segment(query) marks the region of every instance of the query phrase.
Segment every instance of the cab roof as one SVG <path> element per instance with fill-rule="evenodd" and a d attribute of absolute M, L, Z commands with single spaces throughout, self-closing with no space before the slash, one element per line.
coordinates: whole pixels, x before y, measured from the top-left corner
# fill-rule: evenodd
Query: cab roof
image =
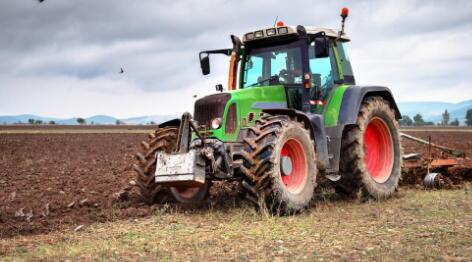
<path fill-rule="evenodd" d="M 271 38 L 294 35 L 298 35 L 297 26 L 282 26 L 280 27 L 273 27 L 261 29 L 244 34 L 243 38 L 243 42 L 245 43 L 264 39 L 265 40 Z M 305 28 L 307 35 L 312 35 L 324 32 L 326 36 L 333 38 L 338 38 L 340 33 L 335 29 L 326 28 L 313 26 L 306 26 Z M 341 41 L 346 42 L 350 41 L 350 39 L 345 33 L 340 37 Z"/>

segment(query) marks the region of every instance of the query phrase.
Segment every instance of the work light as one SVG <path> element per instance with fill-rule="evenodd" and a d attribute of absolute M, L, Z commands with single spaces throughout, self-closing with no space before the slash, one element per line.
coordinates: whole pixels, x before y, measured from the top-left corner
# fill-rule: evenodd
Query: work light
<path fill-rule="evenodd" d="M 266 32 L 267 36 L 272 36 L 276 34 L 276 29 L 274 28 L 269 28 L 271 29 L 267 29 Z"/>
<path fill-rule="evenodd" d="M 288 33 L 288 28 L 286 27 L 282 27 L 278 28 L 278 33 L 280 34 L 284 34 Z"/>
<path fill-rule="evenodd" d="M 247 34 L 246 35 L 246 40 L 253 40 L 254 38 L 254 34 L 253 33 L 249 33 Z"/>

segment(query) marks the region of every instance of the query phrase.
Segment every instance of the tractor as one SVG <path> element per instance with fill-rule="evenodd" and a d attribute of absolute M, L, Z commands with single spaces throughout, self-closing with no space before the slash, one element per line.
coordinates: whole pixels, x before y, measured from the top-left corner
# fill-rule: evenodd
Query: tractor
<path fill-rule="evenodd" d="M 213 181 L 237 181 L 247 198 L 273 212 L 284 214 L 298 212 L 308 207 L 313 198 L 317 180 L 321 176 L 331 183 L 338 193 L 354 197 L 361 195 L 383 200 L 392 195 L 398 187 L 401 171 L 401 151 L 398 121 L 401 115 L 389 88 L 381 86 L 364 86 L 356 84 L 346 47 L 350 39 L 344 31 L 344 22 L 348 15 L 348 8 L 342 8 L 341 30 L 307 26 L 289 26 L 280 21 L 272 27 L 249 32 L 240 38 L 231 34 L 232 48 L 202 51 L 198 54 L 203 75 L 210 74 L 210 55 L 221 54 L 229 57 L 228 86 L 216 85 L 216 93 L 196 100 L 194 107 L 194 114 L 184 113 L 181 118 L 159 124 L 157 129 L 149 135 L 149 140 L 142 142 L 143 151 L 136 154 L 137 163 L 133 167 L 136 172 L 140 195 L 149 204 L 165 197 L 171 196 L 180 203 L 189 204 L 200 202 L 208 195 Z"/>

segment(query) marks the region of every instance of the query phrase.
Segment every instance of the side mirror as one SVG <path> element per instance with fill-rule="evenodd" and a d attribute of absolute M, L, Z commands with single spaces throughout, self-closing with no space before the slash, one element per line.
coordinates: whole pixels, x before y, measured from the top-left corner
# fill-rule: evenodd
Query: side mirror
<path fill-rule="evenodd" d="M 210 72 L 210 67 L 209 54 L 207 53 L 200 53 L 200 63 L 203 75 L 208 75 Z M 204 55 L 203 57 L 201 56 Z"/>
<path fill-rule="evenodd" d="M 314 43 L 315 41 L 315 57 L 318 58 L 322 58 L 329 57 L 329 41 L 327 37 L 321 36 L 323 37 L 319 37 L 315 38 Z"/>

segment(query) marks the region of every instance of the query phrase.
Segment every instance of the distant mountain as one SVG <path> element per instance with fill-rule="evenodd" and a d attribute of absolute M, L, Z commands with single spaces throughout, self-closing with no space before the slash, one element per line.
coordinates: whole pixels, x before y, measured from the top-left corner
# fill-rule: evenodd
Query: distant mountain
<path fill-rule="evenodd" d="M 123 119 L 120 120 L 127 124 L 145 124 L 153 122 L 155 123 L 159 123 L 175 118 L 179 117 L 175 115 L 154 115 L 150 116 L 147 116 L 135 117 Z"/>
<path fill-rule="evenodd" d="M 436 102 L 397 102 L 402 115 L 407 115 L 413 118 L 416 114 L 420 113 L 423 117 L 425 121 L 432 121 L 438 124 L 442 119 L 442 113 L 447 109 L 450 114 L 450 120 L 452 121 L 457 117 L 462 124 L 465 120 L 466 111 L 472 107 L 472 99 L 458 103 Z M 126 124 L 139 124 L 160 123 L 179 116 L 174 115 L 160 115 L 142 116 L 120 119 L 111 116 L 103 115 L 97 115 L 85 118 L 87 124 L 116 124 L 117 119 Z M 46 117 L 28 114 L 22 114 L 24 115 L 10 116 L 0 116 L 0 124 L 28 123 L 28 119 L 38 119 L 44 122 L 54 121 L 58 124 L 62 124 L 73 125 L 77 124 L 77 118 L 62 119 L 60 118 Z"/>
<path fill-rule="evenodd" d="M 399 102 L 398 105 L 402 115 L 407 115 L 411 117 L 415 116 L 417 113 L 421 114 L 426 121 L 432 121 L 436 123 L 441 122 L 442 118 L 442 113 L 447 109 L 450 114 L 450 119 L 453 120 L 457 117 L 462 124 L 465 120 L 466 111 L 472 108 L 472 100 L 467 100 L 457 103 L 435 102 Z"/>
<path fill-rule="evenodd" d="M 11 116 L 0 116 L 0 124 L 7 123 L 5 124 L 22 123 L 28 123 L 29 119 L 40 120 L 42 120 L 44 122 L 54 121 L 56 122 L 60 120 L 59 118 L 46 117 L 36 116 L 38 115 L 25 114 L 21 114 L 23 115 Z"/>
<path fill-rule="evenodd" d="M 169 120 L 178 116 L 173 115 L 163 115 L 143 116 L 121 119 L 116 118 L 111 116 L 103 115 L 97 115 L 85 118 L 87 124 L 115 125 L 118 119 L 125 124 L 139 124 L 160 123 Z M 51 121 L 53 121 L 57 124 L 70 125 L 74 125 L 78 124 L 77 117 L 64 119 L 60 118 L 45 117 L 36 115 L 26 114 L 21 115 L 13 116 L 0 116 L 0 124 L 28 123 L 28 119 L 40 120 L 44 123 Z"/>

